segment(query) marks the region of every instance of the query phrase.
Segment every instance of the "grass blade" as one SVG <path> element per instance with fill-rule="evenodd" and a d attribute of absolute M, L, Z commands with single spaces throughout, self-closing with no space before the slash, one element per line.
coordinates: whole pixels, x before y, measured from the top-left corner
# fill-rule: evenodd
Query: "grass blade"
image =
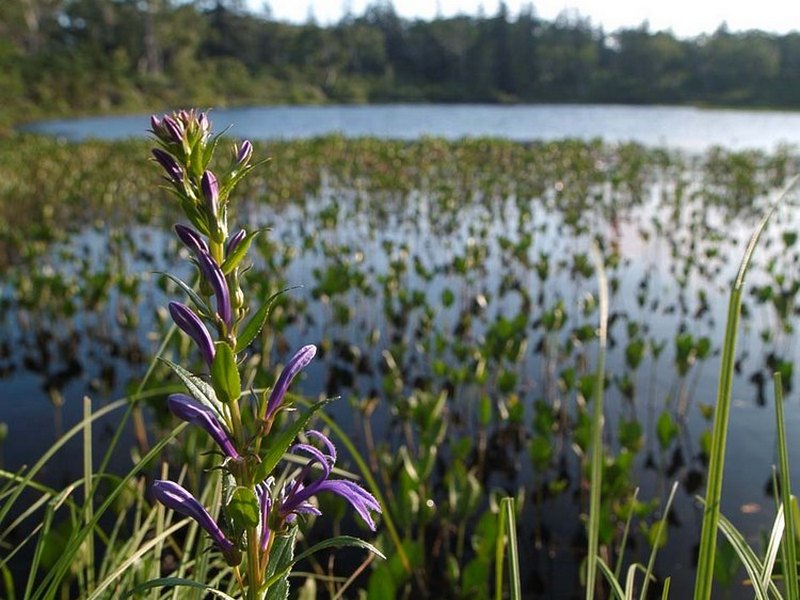
<path fill-rule="evenodd" d="M 515 506 L 514 498 L 507 497 L 500 500 L 500 510 L 501 514 L 505 513 L 505 523 L 508 540 L 508 564 L 509 586 L 509 596 L 510 600 L 520 600 L 522 596 L 521 591 L 521 581 L 519 567 L 519 559 L 517 537 Z"/>
<path fill-rule="evenodd" d="M 800 596 L 800 590 L 798 585 L 796 545 L 794 515 L 792 508 L 792 495 L 785 423 L 782 379 L 779 372 L 775 372 L 773 376 L 780 471 L 780 483 L 781 501 L 785 523 L 785 534 L 783 538 L 783 551 L 785 590 L 787 600 L 797 600 Z M 771 567 L 768 574 L 764 574 L 768 577 L 771 572 Z"/>
<path fill-rule="evenodd" d="M 593 561 L 591 555 L 588 560 L 595 562 L 606 579 L 610 586 L 612 594 L 621 600 L 625 600 L 625 593 L 620 584 L 609 567 L 600 556 L 595 556 Z"/>
<path fill-rule="evenodd" d="M 91 399 L 86 395 L 83 400 L 83 458 L 84 480 L 84 496 L 85 500 L 84 513 L 84 523 L 90 523 L 93 519 L 93 480 L 92 441 L 92 423 L 91 419 L 92 409 Z M 95 575 L 94 554 L 94 535 L 88 535 L 86 542 L 87 547 L 86 582 L 86 591 L 91 592 L 94 588 Z"/>
<path fill-rule="evenodd" d="M 710 600 L 713 586 L 713 567 L 715 559 L 717 535 L 721 515 L 720 510 L 726 443 L 734 368 L 736 341 L 740 316 L 744 280 L 757 244 L 768 222 L 783 199 L 796 184 L 799 177 L 795 176 L 778 197 L 761 220 L 752 235 L 746 249 L 731 291 L 720 368 L 718 390 L 709 460 L 707 489 L 699 552 L 694 594 L 694 600 Z"/>
<path fill-rule="evenodd" d="M 603 390 L 605 375 L 605 359 L 607 336 L 608 308 L 608 285 L 605 271 L 599 249 L 595 248 L 593 252 L 596 266 L 598 280 L 599 312 L 598 355 L 594 391 L 592 421 L 590 491 L 590 501 L 588 535 L 588 547 L 586 600 L 593 600 L 596 584 L 596 571 L 599 546 L 599 536 L 601 501 L 603 449 L 602 434 L 604 417 L 603 412 Z"/>
<path fill-rule="evenodd" d="M 651 579 L 656 557 L 658 550 L 658 545 L 667 524 L 667 520 L 678 486 L 677 480 L 672 486 L 671 491 L 664 509 L 662 517 L 658 524 L 655 538 L 655 542 L 651 551 L 640 596 L 640 600 L 646 600 L 648 587 Z"/>

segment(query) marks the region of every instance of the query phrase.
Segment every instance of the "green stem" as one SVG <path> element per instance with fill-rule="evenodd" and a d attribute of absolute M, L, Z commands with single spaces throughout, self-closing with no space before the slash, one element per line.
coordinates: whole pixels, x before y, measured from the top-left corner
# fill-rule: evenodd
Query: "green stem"
<path fill-rule="evenodd" d="M 247 596 L 248 600 L 257 600 L 258 592 L 261 586 L 260 572 L 259 567 L 259 553 L 258 542 L 255 528 L 247 528 L 248 552 L 248 569 Z"/>

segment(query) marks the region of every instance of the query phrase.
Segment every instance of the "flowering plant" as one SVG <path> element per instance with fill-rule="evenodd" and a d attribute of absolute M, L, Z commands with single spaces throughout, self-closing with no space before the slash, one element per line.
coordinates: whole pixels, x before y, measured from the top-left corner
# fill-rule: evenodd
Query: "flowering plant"
<path fill-rule="evenodd" d="M 190 225 L 176 224 L 175 233 L 188 250 L 199 274 L 199 291 L 170 275 L 188 296 L 192 305 L 171 301 L 168 309 L 176 326 L 194 341 L 208 372 L 197 374 L 166 360 L 187 387 L 188 394 L 171 394 L 167 401 L 171 414 L 206 431 L 220 449 L 224 488 L 221 510 L 223 517 L 217 521 L 193 494 L 174 481 L 158 480 L 151 486 L 154 497 L 165 506 L 196 521 L 204 529 L 236 577 L 243 598 L 251 600 L 284 596 L 288 593 L 287 575 L 297 558 L 292 557 L 298 516 L 321 513 L 313 501 L 317 494 L 331 492 L 347 500 L 370 529 L 376 530 L 372 514 L 382 512 L 374 496 L 351 480 L 330 478 L 337 457 L 334 445 L 321 431 L 306 430 L 303 442 L 294 443 L 312 417 L 326 402 L 317 402 L 281 430 L 272 430 L 278 415 L 290 405 L 286 395 L 292 380 L 312 361 L 316 353 L 315 345 L 304 345 L 291 357 L 269 393 L 243 393 L 238 361 L 265 325 L 270 301 L 251 314 L 240 284 L 240 268 L 258 231 L 229 234 L 228 225 L 231 214 L 230 196 L 237 183 L 260 163 L 252 163 L 253 147 L 249 140 L 234 146 L 227 172 L 217 175 L 208 168 L 220 138 L 212 135 L 207 114 L 191 110 L 151 118 L 151 130 L 158 145 L 151 154 L 164 170 L 169 190 L 177 197 Z M 287 452 L 296 459 L 302 455 L 309 457 L 303 466 L 278 477 L 276 467 Z M 325 543 L 325 547 L 348 544 L 361 546 L 379 554 L 372 546 L 356 538 L 341 536 Z"/>

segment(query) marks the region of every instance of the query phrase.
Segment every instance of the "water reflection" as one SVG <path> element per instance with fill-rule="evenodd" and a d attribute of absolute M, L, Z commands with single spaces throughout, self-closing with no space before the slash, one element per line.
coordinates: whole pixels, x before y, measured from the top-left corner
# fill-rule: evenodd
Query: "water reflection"
<path fill-rule="evenodd" d="M 280 296 L 256 354 L 248 358 L 256 385 L 270 384 L 268 366 L 281 362 L 301 341 L 318 343 L 321 351 L 302 387 L 306 394 L 343 397 L 330 410 L 380 468 L 402 528 L 422 534 L 432 551 L 431 568 L 441 567 L 450 552 L 467 562 L 477 552 L 464 547 L 463 536 L 478 527 L 490 490 L 499 489 L 524 497 L 521 538 L 527 589 L 561 597 L 575 594 L 585 544 L 580 516 L 588 494 L 582 474 L 588 441 L 588 409 L 596 347 L 597 297 L 591 253 L 594 242 L 600 246 L 612 289 L 607 386 L 607 440 L 610 447 L 604 491 L 609 541 L 627 510 L 635 486 L 641 487 L 641 531 L 628 550 L 635 557 L 647 553 L 646 532 L 673 479 L 682 482 L 658 572 L 672 575 L 675 596 L 687 595 L 700 519 L 693 497 L 702 487 L 728 286 L 766 195 L 781 178 L 764 169 L 747 169 L 720 155 L 701 163 L 677 163 L 667 156 L 581 146 L 553 153 L 564 161 L 550 170 L 522 176 L 528 166 L 503 149 L 507 169 L 490 169 L 468 178 L 456 168 L 449 177 L 398 189 L 324 172 L 319 188 L 296 203 L 274 206 L 253 195 L 244 210 L 249 228 L 268 224 L 271 230 L 256 242 L 258 259 L 246 276 L 249 293 L 262 300 L 289 286 L 305 286 Z M 10 270 L 3 288 L 0 419 L 11 424 L 5 455 L 11 470 L 37 456 L 65 424 L 41 425 L 52 414 L 74 423 L 84 393 L 102 402 L 120 395 L 142 375 L 169 323 L 162 307 L 180 291 L 157 271 L 190 276 L 169 231 L 155 226 L 84 229 Z M 723 510 L 753 537 L 770 521 L 763 489 L 773 457 L 772 414 L 759 408 L 772 397 L 765 378 L 780 368 L 791 391 L 795 339 L 798 247 L 795 215 L 784 210 L 771 228 L 752 274 L 740 342 L 730 454 Z M 176 337 L 167 352 L 188 361 L 190 345 Z M 412 490 L 423 490 L 437 511 L 409 502 Z M 80 462 L 64 462 L 62 478 Z"/>

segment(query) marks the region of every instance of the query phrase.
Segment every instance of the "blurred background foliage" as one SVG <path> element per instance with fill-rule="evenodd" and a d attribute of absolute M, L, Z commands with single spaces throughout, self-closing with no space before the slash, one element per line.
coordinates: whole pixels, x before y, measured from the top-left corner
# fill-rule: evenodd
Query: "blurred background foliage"
<path fill-rule="evenodd" d="M 533 3 L 513 16 L 501 2 L 496 14 L 439 18 L 429 21 L 399 18 L 390 2 L 379 1 L 368 6 L 362 15 L 346 14 L 338 23 L 321 27 L 310 14 L 306 24 L 291 24 L 272 19 L 268 4 L 259 12 L 251 12 L 243 0 L 2 0 L 0 8 L 0 126 L 47 116 L 150 110 L 181 105 L 218 106 L 274 103 L 449 102 L 569 102 L 701 104 L 788 107 L 800 104 L 800 33 L 775 35 L 755 30 L 733 34 L 723 24 L 713 33 L 683 40 L 668 32 L 650 30 L 646 22 L 636 28 L 605 32 L 575 12 L 565 12 L 551 22 L 538 17 Z"/>

